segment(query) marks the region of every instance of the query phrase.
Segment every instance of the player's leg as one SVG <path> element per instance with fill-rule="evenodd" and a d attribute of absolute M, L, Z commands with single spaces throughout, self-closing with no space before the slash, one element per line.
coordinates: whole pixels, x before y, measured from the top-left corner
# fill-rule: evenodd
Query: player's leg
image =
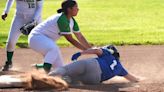
<path fill-rule="evenodd" d="M 22 19 L 17 16 L 13 19 L 12 25 L 11 23 L 10 33 L 9 33 L 6 45 L 6 53 L 7 57 L 6 64 L 2 67 L 2 71 L 7 71 L 12 65 L 12 59 L 15 47 L 17 41 L 21 34 L 21 31 L 20 33 L 19 29 L 22 25 Z"/>
<path fill-rule="evenodd" d="M 74 62 L 69 64 L 55 69 L 48 74 L 51 76 L 60 76 L 64 78 L 65 77 L 66 77 L 68 78 L 64 81 L 68 81 L 66 82 L 71 83 L 78 81 L 77 77 L 85 73 L 86 61 L 84 60 L 79 60 L 81 61 Z"/>
<path fill-rule="evenodd" d="M 97 59 L 89 59 L 86 64 L 86 67 L 85 74 L 83 74 L 83 75 L 79 77 L 82 82 L 86 84 L 97 84 L 101 82 L 101 74 L 102 72 L 98 62 Z"/>
<path fill-rule="evenodd" d="M 80 81 L 86 83 L 92 83 L 90 84 L 96 83 L 100 83 L 101 75 L 101 70 L 97 61 L 95 60 L 97 59 L 87 59 L 83 60 L 80 60 L 76 62 L 74 62 L 70 64 L 64 66 L 60 68 L 56 69 L 48 74 L 51 76 L 53 76 L 60 75 L 64 77 L 66 76 L 70 77 L 70 80 L 68 80 L 66 79 L 67 82 L 71 80 L 73 82 Z"/>
<path fill-rule="evenodd" d="M 49 50 L 47 54 L 45 55 L 44 62 L 45 60 L 44 65 L 44 69 L 48 71 L 49 73 L 50 69 L 50 68 L 45 65 L 48 64 L 52 64 L 53 68 L 57 68 L 63 66 L 63 62 L 64 62 L 62 58 L 60 50 L 56 44 L 54 42 L 54 45 L 53 49 Z"/>
<path fill-rule="evenodd" d="M 65 66 L 64 68 L 66 69 L 66 75 L 70 76 L 73 80 L 74 81 L 76 81 L 80 79 L 78 77 L 81 75 L 85 74 L 86 69 L 87 59 L 85 60 L 80 60 L 76 62 L 74 62 Z"/>
<path fill-rule="evenodd" d="M 70 64 L 66 66 L 65 65 L 66 73 L 66 74 L 72 78 L 74 82 L 75 81 L 81 81 L 82 83 L 91 84 L 95 84 L 100 83 L 101 79 L 101 69 L 97 60 L 93 58 L 88 59 L 82 60 L 81 60 L 74 63 Z"/>
<path fill-rule="evenodd" d="M 76 81 L 81 81 L 86 75 L 89 70 L 87 70 L 88 68 L 87 69 L 88 65 L 87 65 L 89 60 L 90 61 L 93 59 L 87 59 L 83 60 L 80 60 L 76 62 L 71 63 L 62 67 L 58 68 L 48 74 L 51 76 L 57 76 L 55 75 L 59 76 L 59 75 L 63 77 L 67 76 L 71 79 L 69 80 L 66 79 L 66 80 L 69 84 L 71 80 L 72 82 L 70 83 L 78 82 Z M 92 68 L 94 69 L 93 66 Z M 93 76 L 96 77 L 98 76 Z"/>
<path fill-rule="evenodd" d="M 71 83 L 73 82 L 71 77 L 67 75 L 69 74 L 66 73 L 68 73 L 64 66 L 56 68 L 47 75 L 52 76 L 56 76 L 60 77 L 64 80 L 69 84 L 73 84 Z"/>
<path fill-rule="evenodd" d="M 30 35 L 29 38 L 29 44 L 32 49 L 40 53 L 44 56 L 44 66 L 43 66 L 46 71 L 50 71 L 51 66 L 56 67 L 58 67 L 63 66 L 63 62 L 62 58 L 61 53 L 58 47 L 54 42 L 53 40 L 43 35 Z"/>

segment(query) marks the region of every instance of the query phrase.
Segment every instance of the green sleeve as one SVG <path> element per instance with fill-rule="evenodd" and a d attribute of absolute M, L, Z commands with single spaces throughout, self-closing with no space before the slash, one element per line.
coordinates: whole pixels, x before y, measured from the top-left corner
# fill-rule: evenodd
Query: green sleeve
<path fill-rule="evenodd" d="M 79 27 L 75 19 L 73 17 L 74 24 L 73 28 L 74 32 L 79 32 L 79 30 L 80 32 Z"/>
<path fill-rule="evenodd" d="M 57 23 L 61 34 L 70 34 L 71 32 L 69 24 L 69 22 L 64 14 L 62 14 L 58 20 Z"/>

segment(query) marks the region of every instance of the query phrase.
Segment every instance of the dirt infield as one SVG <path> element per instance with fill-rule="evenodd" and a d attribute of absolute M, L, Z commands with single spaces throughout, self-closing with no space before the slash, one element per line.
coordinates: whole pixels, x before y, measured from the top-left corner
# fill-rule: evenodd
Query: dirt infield
<path fill-rule="evenodd" d="M 100 85 L 92 85 L 74 86 L 72 87 L 68 90 L 64 92 L 93 92 L 91 91 L 98 92 L 119 92 L 117 91 L 124 92 L 164 92 L 164 46 L 162 45 L 159 45 L 155 46 L 118 46 L 121 55 L 121 59 L 122 63 L 129 72 L 134 74 L 138 76 L 144 77 L 147 79 L 143 81 L 142 82 L 133 84 L 131 83 L 123 82 L 119 82 L 114 79 L 107 81 L 104 83 Z M 27 71 L 31 71 L 32 70 L 30 66 L 31 64 L 36 63 L 41 63 L 43 58 L 40 54 L 37 53 L 30 49 L 16 49 L 13 60 L 14 64 L 13 71 L 7 72 L 0 72 L 0 75 L 5 74 L 16 74 Z M 70 59 L 71 55 L 77 51 L 79 51 L 76 49 L 71 47 L 69 48 L 61 48 L 64 59 L 66 64 L 70 63 Z M 0 68 L 6 59 L 5 54 L 5 49 L 0 49 Z M 9 89 L 0 89 L 0 92 L 4 91 L 7 92 L 15 92 L 24 91 L 23 89 L 19 88 L 11 88 Z M 95 57 L 93 56 L 84 56 L 80 58 Z M 50 90 L 47 91 L 56 91 L 52 89 Z M 16 72 L 19 71 L 21 72 Z"/>

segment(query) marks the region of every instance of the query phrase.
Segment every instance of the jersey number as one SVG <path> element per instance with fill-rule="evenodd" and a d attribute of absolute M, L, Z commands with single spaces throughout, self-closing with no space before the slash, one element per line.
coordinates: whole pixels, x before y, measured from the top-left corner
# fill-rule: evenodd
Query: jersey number
<path fill-rule="evenodd" d="M 114 70 L 114 68 L 117 64 L 117 61 L 115 60 L 113 60 L 113 62 L 110 66 L 111 69 Z"/>
<path fill-rule="evenodd" d="M 35 1 L 33 0 L 26 0 L 26 1 L 28 4 L 29 8 L 35 8 Z"/>
<path fill-rule="evenodd" d="M 29 8 L 35 8 L 35 4 L 33 3 L 28 3 Z"/>

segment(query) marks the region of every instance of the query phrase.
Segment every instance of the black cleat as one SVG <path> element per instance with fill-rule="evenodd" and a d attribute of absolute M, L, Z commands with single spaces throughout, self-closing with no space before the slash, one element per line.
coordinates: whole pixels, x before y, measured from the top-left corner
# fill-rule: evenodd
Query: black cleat
<path fill-rule="evenodd" d="M 1 71 L 8 71 L 11 67 L 12 69 L 12 62 L 10 62 L 6 61 L 6 63 L 1 69 Z"/>

